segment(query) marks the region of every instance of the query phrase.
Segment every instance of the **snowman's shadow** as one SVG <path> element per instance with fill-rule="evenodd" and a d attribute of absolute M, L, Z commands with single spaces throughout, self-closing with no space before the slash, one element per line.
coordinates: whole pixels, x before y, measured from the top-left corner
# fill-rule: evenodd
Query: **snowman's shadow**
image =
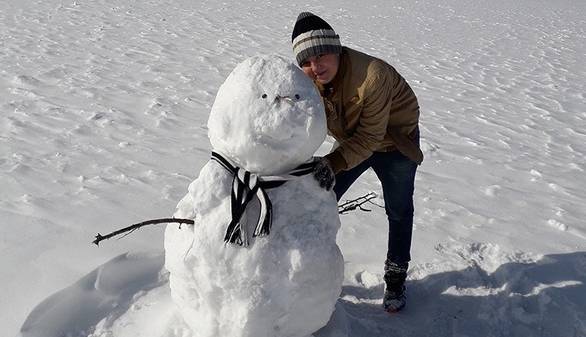
<path fill-rule="evenodd" d="M 408 305 L 402 312 L 395 314 L 385 313 L 381 307 L 383 291 L 383 284 L 368 288 L 348 285 L 344 287 L 333 317 L 328 326 L 314 334 L 315 337 L 333 337 L 350 336 L 354 337 L 431 336 L 586 336 L 586 251 L 566 254 L 547 255 L 535 263 L 510 262 L 502 265 L 490 274 L 475 264 L 462 270 L 432 274 L 422 279 L 407 281 Z"/>

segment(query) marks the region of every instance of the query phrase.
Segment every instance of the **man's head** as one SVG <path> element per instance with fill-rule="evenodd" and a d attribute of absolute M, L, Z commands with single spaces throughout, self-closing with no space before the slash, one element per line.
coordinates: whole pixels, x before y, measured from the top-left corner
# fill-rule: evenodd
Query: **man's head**
<path fill-rule="evenodd" d="M 329 83 L 335 76 L 338 70 L 339 64 L 339 55 L 342 51 L 342 47 L 340 42 L 339 37 L 328 23 L 319 17 L 309 12 L 303 12 L 298 17 L 293 30 L 292 36 L 293 50 L 298 63 L 306 74 L 311 78 L 323 84 Z"/>

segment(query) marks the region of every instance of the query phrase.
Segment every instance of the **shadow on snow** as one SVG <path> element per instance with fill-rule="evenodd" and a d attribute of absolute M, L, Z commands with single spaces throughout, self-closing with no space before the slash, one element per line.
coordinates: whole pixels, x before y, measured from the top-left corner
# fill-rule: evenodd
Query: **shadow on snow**
<path fill-rule="evenodd" d="M 368 288 L 349 286 L 344 287 L 335 315 L 338 326 L 346 324 L 350 330 L 349 336 L 355 337 L 398 336 L 525 336 L 586 337 L 586 251 L 566 254 L 547 255 L 535 263 L 507 263 L 500 266 L 496 271 L 489 273 L 475 265 L 462 270 L 433 274 L 419 280 L 407 281 L 408 305 L 401 313 L 390 315 L 382 311 L 380 304 L 384 285 Z M 329 336 L 337 334 L 325 334 L 320 330 L 315 337 Z"/>
<path fill-rule="evenodd" d="M 431 274 L 421 279 L 408 281 L 408 306 L 399 314 L 389 315 L 382 310 L 380 304 L 383 291 L 382 285 L 371 288 L 345 286 L 335 312 L 327 326 L 315 333 L 313 337 L 358 337 L 427 336 L 443 337 L 452 336 L 495 336 L 586 337 L 586 251 L 566 254 L 547 255 L 535 263 L 507 263 L 490 273 L 474 264 L 462 270 Z M 32 337 L 75 336 L 91 331 L 96 323 L 106 316 L 118 315 L 112 311 L 123 311 L 131 305 L 135 294 L 163 285 L 167 280 L 160 278 L 164 261 L 164 254 L 136 255 L 123 254 L 100 267 L 71 286 L 58 292 L 39 304 L 31 313 L 23 325 L 20 336 Z"/>

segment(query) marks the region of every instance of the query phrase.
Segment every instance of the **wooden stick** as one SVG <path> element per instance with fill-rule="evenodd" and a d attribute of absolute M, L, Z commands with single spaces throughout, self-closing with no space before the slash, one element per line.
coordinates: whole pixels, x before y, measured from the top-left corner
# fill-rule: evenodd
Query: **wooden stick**
<path fill-rule="evenodd" d="M 189 219 L 171 218 L 163 218 L 161 219 L 155 219 L 149 220 L 139 223 L 117 230 L 106 235 L 97 234 L 92 242 L 98 246 L 100 242 L 125 233 L 130 234 L 134 231 L 142 227 L 149 225 L 167 223 L 172 223 L 187 224 L 194 225 L 194 220 Z M 357 208 L 363 211 L 371 211 L 362 207 L 362 205 L 377 197 L 375 192 L 369 192 L 369 193 L 361 197 L 351 200 L 346 201 L 338 206 L 338 214 L 344 214 Z"/>
<path fill-rule="evenodd" d="M 344 214 L 357 208 L 358 208 L 363 211 L 369 212 L 370 210 L 363 207 L 362 205 L 368 202 L 372 199 L 374 199 L 377 195 L 373 192 L 369 192 L 368 194 L 352 200 L 349 200 L 339 205 L 338 206 L 338 213 L 340 214 Z"/>
<path fill-rule="evenodd" d="M 169 223 L 189 224 L 193 225 L 195 221 L 190 219 L 168 218 L 161 219 L 155 219 L 146 221 L 132 225 L 110 233 L 106 235 L 102 235 L 99 233 L 95 236 L 95 240 L 91 242 L 99 246 L 99 243 L 104 240 L 106 240 L 121 234 L 128 232 L 132 232 L 141 227 L 154 224 Z"/>

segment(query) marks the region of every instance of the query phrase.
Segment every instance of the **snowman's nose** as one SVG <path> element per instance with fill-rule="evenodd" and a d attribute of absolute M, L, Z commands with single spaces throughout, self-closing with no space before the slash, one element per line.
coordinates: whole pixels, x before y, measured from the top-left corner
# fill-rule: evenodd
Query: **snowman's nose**
<path fill-rule="evenodd" d="M 282 100 L 286 101 L 291 104 L 293 104 L 295 100 L 299 100 L 300 98 L 301 97 L 297 94 L 295 94 L 294 97 L 289 96 L 285 96 L 277 95 L 275 98 L 276 101 L 280 101 Z"/>

